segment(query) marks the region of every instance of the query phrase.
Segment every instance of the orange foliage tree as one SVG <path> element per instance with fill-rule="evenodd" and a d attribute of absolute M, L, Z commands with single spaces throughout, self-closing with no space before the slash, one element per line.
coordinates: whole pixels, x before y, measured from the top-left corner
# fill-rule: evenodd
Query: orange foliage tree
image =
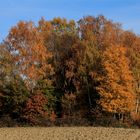
<path fill-rule="evenodd" d="M 126 46 L 128 49 L 127 55 L 130 60 L 130 66 L 132 70 L 134 78 L 134 89 L 137 95 L 137 106 L 136 111 L 138 114 L 138 108 L 139 104 L 138 102 L 140 101 L 138 101 L 140 98 L 140 37 L 138 37 L 133 33 L 129 31 L 125 31 L 122 35 L 122 39 L 124 46 Z"/>
<path fill-rule="evenodd" d="M 53 122 L 56 116 L 61 117 L 64 115 L 70 117 L 86 117 L 92 116 L 92 112 L 97 115 L 95 112 L 102 109 L 108 114 L 122 114 L 129 113 L 135 108 L 135 100 L 139 101 L 140 85 L 140 38 L 132 32 L 122 30 L 120 24 L 112 22 L 111 20 L 108 20 L 103 16 L 94 17 L 88 16 L 81 19 L 77 22 L 60 18 L 55 18 L 51 21 L 47 21 L 43 18 L 39 21 L 37 26 L 32 22 L 26 22 L 20 21 L 17 25 L 12 27 L 6 39 L 0 46 L 0 103 L 1 101 L 0 107 L 4 108 L 2 112 L 8 112 L 10 105 L 11 107 L 9 114 L 14 114 L 14 109 L 18 116 L 23 116 L 22 112 L 26 111 L 24 118 L 32 122 L 41 117 L 50 118 Z M 138 114 L 139 111 L 139 104 L 138 101 L 135 109 Z"/>
<path fill-rule="evenodd" d="M 28 86 L 33 87 L 37 80 L 44 78 L 48 80 L 48 84 L 50 82 L 48 76 L 50 76 L 53 71 L 52 67 L 51 66 L 48 61 L 51 57 L 51 55 L 50 53 L 44 45 L 44 41 L 41 34 L 32 22 L 22 22 L 22 21 L 12 28 L 11 29 L 7 38 L 6 41 L 9 46 L 9 49 L 14 58 L 14 60 L 13 64 L 17 66 L 18 70 L 18 72 L 26 81 Z"/>
<path fill-rule="evenodd" d="M 126 53 L 126 49 L 123 47 L 116 45 L 115 45 L 111 47 L 107 48 L 103 55 L 103 59 L 104 75 L 103 74 L 100 78 L 99 76 L 100 81 L 100 85 L 96 88 L 99 92 L 101 99 L 100 97 L 99 103 L 104 111 L 112 113 L 129 113 L 132 111 L 133 111 L 135 104 L 135 95 L 133 92 L 133 80 L 132 73 L 129 69 L 129 63 L 128 59 L 125 55 Z"/>

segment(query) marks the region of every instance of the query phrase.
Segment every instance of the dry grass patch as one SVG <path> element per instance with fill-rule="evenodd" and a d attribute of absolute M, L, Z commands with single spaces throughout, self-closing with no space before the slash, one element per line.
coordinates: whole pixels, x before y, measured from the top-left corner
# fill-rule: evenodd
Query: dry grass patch
<path fill-rule="evenodd" d="M 0 140 L 128 140 L 134 136 L 137 135 L 139 130 L 135 129 L 114 128 L 93 127 L 49 127 L 45 128 L 41 127 L 23 127 L 19 128 L 1 128 L 0 131 Z"/>

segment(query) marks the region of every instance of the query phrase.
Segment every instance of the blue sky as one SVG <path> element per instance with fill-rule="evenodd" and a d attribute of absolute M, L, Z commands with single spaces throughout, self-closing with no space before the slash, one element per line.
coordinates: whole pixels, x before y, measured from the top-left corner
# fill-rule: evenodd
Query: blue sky
<path fill-rule="evenodd" d="M 49 20 L 55 17 L 63 17 L 69 19 L 75 19 L 76 21 L 84 16 L 91 15 L 96 16 L 101 14 L 110 19 L 116 22 L 116 21 L 122 23 L 124 29 L 131 30 L 138 34 L 140 34 L 140 0 L 1 0 L 0 3 L 0 41 L 2 41 L 6 36 L 11 27 L 15 25 L 20 20 L 30 21 L 31 20 L 35 22 L 35 23 L 42 17 L 43 17 L 48 20 Z"/>

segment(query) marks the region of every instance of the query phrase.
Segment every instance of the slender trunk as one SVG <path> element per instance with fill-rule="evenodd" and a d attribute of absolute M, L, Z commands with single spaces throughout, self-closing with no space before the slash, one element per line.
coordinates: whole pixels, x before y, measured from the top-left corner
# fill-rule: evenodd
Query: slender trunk
<path fill-rule="evenodd" d="M 90 108 L 90 110 L 92 106 L 90 94 L 89 85 L 88 80 L 86 75 L 86 82 L 87 86 L 88 98 Z"/>
<path fill-rule="evenodd" d="M 136 102 L 136 114 L 138 114 L 139 103 L 139 99 L 137 99 Z"/>

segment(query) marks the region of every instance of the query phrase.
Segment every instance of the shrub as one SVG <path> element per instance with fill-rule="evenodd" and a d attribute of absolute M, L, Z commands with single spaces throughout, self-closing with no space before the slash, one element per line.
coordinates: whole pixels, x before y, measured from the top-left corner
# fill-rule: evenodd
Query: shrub
<path fill-rule="evenodd" d="M 24 111 L 24 113 L 23 118 L 29 123 L 33 125 L 36 125 L 40 123 L 41 118 L 48 118 L 48 113 L 45 108 L 45 106 L 46 106 L 48 102 L 46 96 L 39 91 L 38 90 L 35 94 L 31 95 L 31 96 L 27 101 Z"/>

